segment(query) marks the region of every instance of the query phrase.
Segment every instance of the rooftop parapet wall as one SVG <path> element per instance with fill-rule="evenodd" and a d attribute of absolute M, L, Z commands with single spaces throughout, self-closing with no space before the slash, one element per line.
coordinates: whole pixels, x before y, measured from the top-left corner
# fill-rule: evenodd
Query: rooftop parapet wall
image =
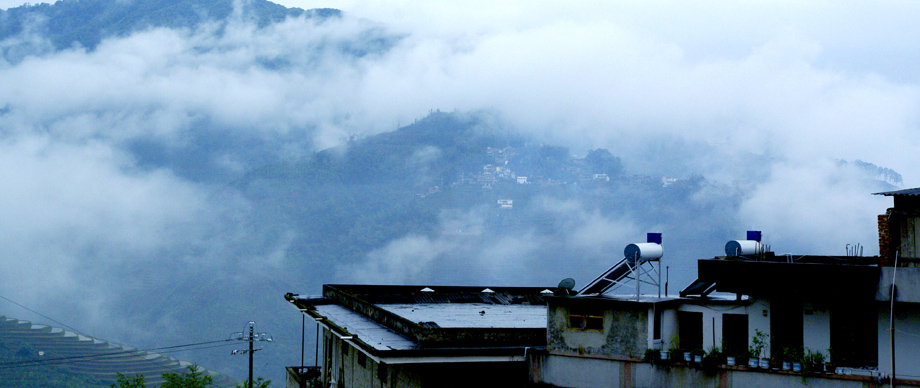
<path fill-rule="evenodd" d="M 648 347 L 648 313 L 650 305 L 626 301 L 617 301 L 589 298 L 552 298 L 548 306 L 547 350 L 554 352 L 577 355 L 597 356 L 624 359 L 641 359 Z M 590 309 L 603 316 L 603 330 L 587 330 L 570 327 L 569 318 L 571 314 L 584 314 Z"/>
<path fill-rule="evenodd" d="M 920 303 L 920 268 L 907 268 L 901 267 L 897 268 L 896 279 L 894 279 L 895 267 L 882 267 L 880 273 L 875 300 L 880 301 L 891 302 L 891 288 L 893 278 L 896 285 L 895 302 Z"/>
<path fill-rule="evenodd" d="M 546 328 L 516 328 L 512 327 L 474 328 L 442 328 L 435 322 L 413 322 L 399 315 L 381 308 L 366 299 L 376 299 L 377 303 L 392 302 L 406 302 L 419 299 L 430 299 L 432 303 L 450 303 L 449 297 L 443 294 L 452 293 L 454 298 L 462 298 L 479 293 L 480 288 L 462 287 L 438 287 L 445 293 L 432 293 L 418 292 L 421 288 L 413 286 L 352 286 L 324 285 L 323 296 L 332 300 L 339 304 L 407 337 L 424 348 L 468 347 L 541 346 L 545 344 Z M 475 302 L 483 303 L 487 300 L 492 300 L 494 304 L 544 304 L 537 288 L 513 288 L 508 290 L 503 289 L 484 295 L 478 300 L 464 300 L 465 303 Z"/>
<path fill-rule="evenodd" d="M 699 279 L 716 283 L 716 291 L 751 295 L 770 295 L 774 296 L 791 295 L 808 295 L 821 298 L 836 298 L 843 297 L 872 299 L 877 290 L 879 276 L 878 257 L 855 257 L 809 256 L 792 255 L 788 258 L 784 256 L 776 256 L 787 261 L 759 261 L 743 259 L 721 258 L 698 260 Z"/>

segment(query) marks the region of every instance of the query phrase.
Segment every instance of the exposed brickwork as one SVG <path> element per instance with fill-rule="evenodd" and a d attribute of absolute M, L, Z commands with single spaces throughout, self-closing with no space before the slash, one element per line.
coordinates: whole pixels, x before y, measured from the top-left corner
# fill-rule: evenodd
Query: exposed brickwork
<path fill-rule="evenodd" d="M 890 248 L 891 244 L 890 237 L 889 218 L 888 214 L 878 215 L 879 254 L 880 258 L 879 265 L 888 267 L 892 266 L 892 254 Z"/>

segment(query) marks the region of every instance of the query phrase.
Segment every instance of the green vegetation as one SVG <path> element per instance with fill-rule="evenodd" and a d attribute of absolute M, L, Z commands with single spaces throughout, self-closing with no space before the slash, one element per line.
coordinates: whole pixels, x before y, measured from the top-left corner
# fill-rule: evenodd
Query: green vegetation
<path fill-rule="evenodd" d="M 159 388 L 208 388 L 212 386 L 214 378 L 199 371 L 198 365 L 191 365 L 187 367 L 188 371 L 184 373 L 165 373 L 161 375 L 165 381 Z M 116 383 L 111 385 L 111 388 L 146 388 L 145 379 L 143 375 L 136 375 L 132 377 L 125 376 L 119 373 L 118 378 Z"/>
<path fill-rule="evenodd" d="M 271 380 L 266 380 L 261 377 L 258 377 L 253 383 L 253 388 L 269 388 L 271 383 Z M 249 386 L 249 381 L 248 379 L 238 386 L 237 384 L 237 388 L 248 388 Z"/>
<path fill-rule="evenodd" d="M 132 377 L 126 376 L 120 373 L 119 372 L 116 383 L 111 385 L 111 388 L 145 388 L 146 384 L 144 376 L 138 374 Z"/>
<path fill-rule="evenodd" d="M 197 365 L 192 365 L 187 367 L 188 371 L 184 373 L 164 373 L 162 376 L 165 381 L 159 388 L 208 388 L 212 386 L 213 382 L 213 378 L 200 372 Z M 119 373 L 118 378 L 116 383 L 111 385 L 111 388 L 146 388 L 147 386 L 143 375 L 136 375 L 132 377 L 126 376 Z M 253 388 L 270 388 L 271 380 L 266 380 L 259 376 L 253 383 Z M 237 385 L 237 388 L 249 388 L 249 381 L 247 380 L 241 384 Z"/>
<path fill-rule="evenodd" d="M 126 36 L 132 33 L 155 27 L 178 28 L 194 28 L 207 21 L 228 21 L 233 15 L 233 0 L 147 0 L 140 2 L 129 2 L 117 0 L 66 0 L 52 4 L 42 3 L 34 5 L 25 5 L 0 12 L 0 39 L 10 38 L 28 29 L 44 33 L 58 50 L 70 48 L 76 44 L 90 50 L 94 49 L 104 38 Z M 289 8 L 264 0 L 253 0 L 244 3 L 242 13 L 244 20 L 251 21 L 262 27 L 292 17 L 306 15 L 304 10 L 297 8 Z M 340 16 L 340 11 L 331 9 L 320 9 L 306 13 L 308 17 L 328 18 Z M 40 25 L 35 27 L 36 20 L 46 20 Z"/>
<path fill-rule="evenodd" d="M 40 359 L 39 352 L 28 344 L 3 340 L 0 344 L 0 379 L 3 387 L 16 388 L 77 388 L 96 387 L 100 386 L 100 382 L 85 375 L 72 372 L 60 366 L 37 363 Z"/>
<path fill-rule="evenodd" d="M 769 353 L 769 341 L 770 336 L 764 332 L 756 328 L 755 334 L 752 338 L 752 340 L 749 351 L 749 356 L 752 358 L 765 358 L 767 353 Z"/>

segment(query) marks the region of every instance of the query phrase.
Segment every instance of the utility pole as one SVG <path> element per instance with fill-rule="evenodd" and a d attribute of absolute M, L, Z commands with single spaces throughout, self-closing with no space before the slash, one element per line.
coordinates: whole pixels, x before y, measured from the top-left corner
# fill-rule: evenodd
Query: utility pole
<path fill-rule="evenodd" d="M 254 327 L 256 322 L 250 320 L 247 324 L 248 328 L 248 333 L 245 331 L 232 333 L 230 337 L 231 340 L 248 341 L 248 350 L 230 352 L 233 354 L 248 353 L 249 362 L 248 377 L 248 387 L 253 388 L 253 353 L 257 350 L 262 349 L 253 349 L 253 343 L 257 341 L 262 342 L 273 342 L 271 335 L 267 333 L 255 333 Z"/>

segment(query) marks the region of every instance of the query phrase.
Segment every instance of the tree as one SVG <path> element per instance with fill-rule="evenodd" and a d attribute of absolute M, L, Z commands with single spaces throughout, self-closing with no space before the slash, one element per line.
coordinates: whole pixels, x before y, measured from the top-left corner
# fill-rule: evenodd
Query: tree
<path fill-rule="evenodd" d="M 162 376 L 165 381 L 159 388 L 207 388 L 212 386 L 213 382 L 213 378 L 200 372 L 197 365 L 191 365 L 187 367 L 188 372 L 182 373 L 163 373 Z M 118 372 L 117 383 L 110 386 L 112 388 L 146 388 L 145 376 L 138 374 L 130 378 Z M 269 381 L 263 385 L 259 385 L 260 388 L 267 388 Z M 260 384 L 262 379 L 259 379 Z"/>
<path fill-rule="evenodd" d="M 613 177 L 621 175 L 624 169 L 620 158 L 614 156 L 606 149 L 597 149 L 595 150 L 591 150 L 584 159 L 589 168 L 591 169 L 590 173 L 594 174 L 599 173 L 603 173 Z"/>
<path fill-rule="evenodd" d="M 266 380 L 261 377 L 258 377 L 253 383 L 253 388 L 270 388 L 271 380 Z M 237 388 L 248 388 L 249 386 L 249 381 L 248 379 L 242 384 L 237 386 Z"/>
<path fill-rule="evenodd" d="M 198 365 L 191 365 L 187 367 L 188 371 L 182 374 L 176 373 L 164 373 L 162 376 L 166 382 L 159 387 L 161 388 L 209 388 L 213 383 L 213 379 L 210 375 L 205 375 L 200 371 Z"/>
<path fill-rule="evenodd" d="M 133 377 L 129 377 L 122 374 L 118 372 L 117 383 L 110 386 L 112 388 L 145 388 L 146 386 L 145 379 L 143 375 L 137 374 Z"/>

